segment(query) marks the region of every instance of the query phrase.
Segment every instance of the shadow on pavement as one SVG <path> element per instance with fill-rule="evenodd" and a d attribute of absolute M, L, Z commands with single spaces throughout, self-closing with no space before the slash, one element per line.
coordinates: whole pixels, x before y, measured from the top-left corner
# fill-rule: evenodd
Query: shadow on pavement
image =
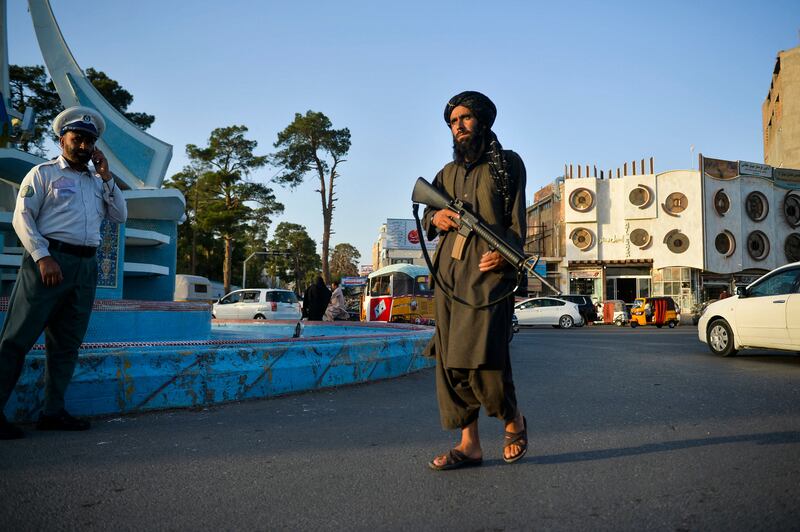
<path fill-rule="evenodd" d="M 640 445 L 640 446 L 567 453 L 547 456 L 534 456 L 527 458 L 526 462 L 541 465 L 600 460 L 693 448 L 714 445 L 750 442 L 760 445 L 793 444 L 800 443 L 800 432 L 794 431 L 752 434 L 732 436 L 690 439 Z"/>

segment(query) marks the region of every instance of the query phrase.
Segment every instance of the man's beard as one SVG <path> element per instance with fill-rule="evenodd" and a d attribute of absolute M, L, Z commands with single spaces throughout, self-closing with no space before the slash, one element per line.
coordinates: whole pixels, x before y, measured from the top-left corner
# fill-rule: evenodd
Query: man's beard
<path fill-rule="evenodd" d="M 91 151 L 76 149 L 65 148 L 63 154 L 66 159 L 71 162 L 77 164 L 85 166 L 87 165 L 91 159 L 92 153 Z"/>
<path fill-rule="evenodd" d="M 482 131 L 475 131 L 467 139 L 460 141 L 454 136 L 453 139 L 453 158 L 456 163 L 461 164 L 476 162 L 482 156 L 484 149 L 484 135 Z"/>

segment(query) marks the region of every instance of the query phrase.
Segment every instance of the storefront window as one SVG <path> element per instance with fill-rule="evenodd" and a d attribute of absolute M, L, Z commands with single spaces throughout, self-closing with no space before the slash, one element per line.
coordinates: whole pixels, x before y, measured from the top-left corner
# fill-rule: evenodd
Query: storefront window
<path fill-rule="evenodd" d="M 570 294 L 589 295 L 595 295 L 595 279 L 590 279 L 578 278 L 576 279 L 570 279 L 570 285 L 569 292 Z"/>
<path fill-rule="evenodd" d="M 691 268 L 674 267 L 654 271 L 653 276 L 652 289 L 653 295 L 662 295 L 672 297 L 681 308 L 689 309 L 695 303 L 696 299 L 695 294 L 697 283 L 696 275 Z"/>
<path fill-rule="evenodd" d="M 638 297 L 650 297 L 650 281 L 647 279 L 639 279 L 638 288 Z"/>

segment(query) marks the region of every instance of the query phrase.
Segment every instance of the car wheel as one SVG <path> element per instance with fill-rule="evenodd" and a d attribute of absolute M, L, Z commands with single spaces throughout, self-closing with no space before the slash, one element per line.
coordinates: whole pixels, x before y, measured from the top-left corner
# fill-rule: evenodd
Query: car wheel
<path fill-rule="evenodd" d="M 638 322 L 636 321 L 631 321 L 630 325 L 632 329 L 633 328 L 637 328 L 638 326 Z"/>
<path fill-rule="evenodd" d="M 677 322 L 675 321 L 670 321 L 668 325 L 670 329 L 671 328 L 675 328 L 677 324 Z"/>
<path fill-rule="evenodd" d="M 723 319 L 717 319 L 710 324 L 707 333 L 707 343 L 712 353 L 725 357 L 734 355 L 738 352 L 734 348 L 734 340 L 732 331 L 728 323 Z"/>
<path fill-rule="evenodd" d="M 574 321 L 572 317 L 568 315 L 563 315 L 559 320 L 559 325 L 557 325 L 561 328 L 567 329 L 572 327 L 574 323 Z"/>
<path fill-rule="evenodd" d="M 254 316 L 254 319 L 259 320 L 265 320 L 266 318 L 265 316 L 261 314 L 258 314 Z"/>
<path fill-rule="evenodd" d="M 621 318 L 617 318 L 614 322 L 614 323 L 617 327 L 621 327 L 624 326 L 623 320 Z"/>

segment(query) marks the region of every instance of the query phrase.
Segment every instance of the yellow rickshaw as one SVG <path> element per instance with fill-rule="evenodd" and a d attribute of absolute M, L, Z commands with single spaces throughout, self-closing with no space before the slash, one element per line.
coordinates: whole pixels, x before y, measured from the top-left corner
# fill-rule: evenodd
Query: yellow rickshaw
<path fill-rule="evenodd" d="M 396 264 L 379 269 L 368 276 L 368 282 L 363 299 L 361 316 L 363 321 L 376 321 L 427 324 L 434 324 L 434 314 L 433 291 L 430 287 L 430 275 L 426 267 L 408 264 Z"/>
<path fill-rule="evenodd" d="M 670 328 L 674 328 L 679 322 L 677 305 L 671 297 L 667 296 L 653 296 L 655 297 L 637 298 L 631 311 L 630 324 L 633 329 L 640 325 L 654 325 L 659 328 L 666 324 Z"/>

